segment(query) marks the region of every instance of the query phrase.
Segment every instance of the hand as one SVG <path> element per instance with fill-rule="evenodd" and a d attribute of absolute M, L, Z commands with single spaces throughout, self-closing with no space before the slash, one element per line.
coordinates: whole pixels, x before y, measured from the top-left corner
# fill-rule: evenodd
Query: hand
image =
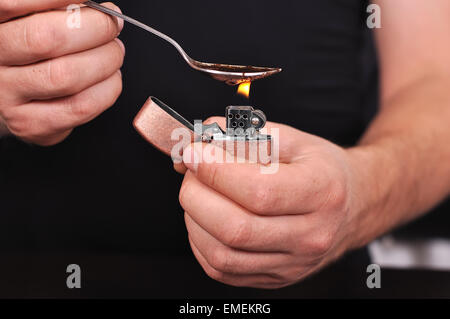
<path fill-rule="evenodd" d="M 15 1 L 5 0 L 0 2 L 0 131 L 7 131 L 28 142 L 46 146 L 55 144 L 66 138 L 74 128 L 91 120 L 115 103 L 122 90 L 122 83 L 120 71 L 124 56 L 124 45 L 117 37 L 124 26 L 122 21 L 86 7 L 80 9 L 80 28 L 70 28 L 66 21 L 73 12 L 68 12 L 64 9 L 58 10 L 49 10 L 82 1 L 66 0 Z M 119 7 L 107 2 L 106 6 L 119 11 Z"/>
<path fill-rule="evenodd" d="M 185 221 L 192 250 L 205 272 L 214 279 L 230 285 L 263 288 L 277 288 L 293 284 L 333 261 L 354 245 L 351 241 L 354 230 L 352 223 L 355 212 L 359 211 L 359 200 L 355 196 L 355 183 L 353 161 L 347 151 L 325 140 L 284 125 L 269 123 L 268 128 L 278 127 L 280 131 L 280 166 L 278 172 L 272 175 L 262 175 L 258 164 L 231 164 L 205 163 L 193 164 L 195 150 L 192 144 L 185 149 L 184 160 L 187 170 L 180 192 L 180 202 L 185 211 Z"/>

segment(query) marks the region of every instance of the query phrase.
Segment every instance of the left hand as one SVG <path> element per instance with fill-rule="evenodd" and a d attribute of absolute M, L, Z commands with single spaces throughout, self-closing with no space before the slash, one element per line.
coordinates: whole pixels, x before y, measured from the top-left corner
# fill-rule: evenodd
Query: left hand
<path fill-rule="evenodd" d="M 353 161 L 347 151 L 323 139 L 280 124 L 269 123 L 268 128 L 278 127 L 280 131 L 280 165 L 277 173 L 270 175 L 262 175 L 258 164 L 235 164 L 202 163 L 194 165 L 191 160 L 195 151 L 192 145 L 185 149 L 184 157 L 187 170 L 180 192 L 180 202 L 185 211 L 185 220 L 192 249 L 197 259 L 207 274 L 214 279 L 229 285 L 262 288 L 280 288 L 297 282 L 336 259 L 353 246 L 351 242 L 355 228 L 352 224 L 354 213 L 359 211 L 359 197 L 354 196 L 356 186 Z"/>

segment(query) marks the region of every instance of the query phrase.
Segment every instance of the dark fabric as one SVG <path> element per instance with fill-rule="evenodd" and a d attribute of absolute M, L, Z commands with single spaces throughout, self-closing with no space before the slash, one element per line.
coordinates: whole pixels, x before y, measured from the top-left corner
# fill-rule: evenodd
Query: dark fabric
<path fill-rule="evenodd" d="M 131 122 L 149 95 L 156 96 L 189 119 L 202 119 L 214 115 L 222 115 L 226 106 L 235 102 L 235 88 L 225 86 L 191 70 L 172 47 L 155 37 L 127 24 L 121 36 L 127 47 L 127 58 L 123 69 L 124 91 L 116 105 L 91 123 L 79 128 L 62 144 L 49 148 L 31 146 L 11 138 L 0 140 L 0 252 L 44 253 L 61 254 L 75 252 L 90 254 L 127 254 L 157 256 L 164 259 L 173 256 L 191 256 L 181 209 L 178 203 L 178 193 L 182 177 L 173 172 L 170 160 L 149 145 L 133 130 Z M 264 110 L 269 120 L 288 124 L 346 146 L 356 143 L 375 113 L 377 104 L 377 75 L 375 53 L 370 33 L 365 26 L 365 2 L 360 0 L 270 1 L 214 1 L 206 0 L 192 1 L 155 0 L 151 1 L 116 1 L 125 13 L 144 21 L 179 40 L 191 56 L 198 60 L 283 67 L 284 72 L 270 79 L 256 82 L 252 87 L 251 104 Z M 360 258 L 352 258 L 364 273 L 368 255 L 363 251 Z M 141 276 L 171 276 L 148 273 Z M 293 291 L 291 297 L 303 295 Z M 199 276 L 199 281 L 208 279 Z"/>

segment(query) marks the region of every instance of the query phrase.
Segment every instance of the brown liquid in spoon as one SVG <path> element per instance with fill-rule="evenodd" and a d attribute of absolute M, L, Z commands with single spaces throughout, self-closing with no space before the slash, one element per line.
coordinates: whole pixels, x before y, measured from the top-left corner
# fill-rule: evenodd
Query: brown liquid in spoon
<path fill-rule="evenodd" d="M 265 78 L 278 73 L 283 70 L 280 68 L 257 67 L 253 66 L 243 66 L 237 65 L 205 63 L 196 61 L 195 65 L 199 67 L 199 71 L 203 72 L 209 75 L 213 78 L 217 80 L 222 81 L 230 85 L 236 85 L 240 84 L 244 82 L 251 82 L 255 80 Z"/>

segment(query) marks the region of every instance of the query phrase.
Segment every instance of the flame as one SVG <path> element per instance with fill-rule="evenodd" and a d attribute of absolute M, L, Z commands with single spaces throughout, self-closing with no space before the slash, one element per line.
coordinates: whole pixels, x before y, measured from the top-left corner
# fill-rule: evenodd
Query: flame
<path fill-rule="evenodd" d="M 244 82 L 240 84 L 238 88 L 237 93 L 241 95 L 247 97 L 245 98 L 249 98 L 251 85 L 251 82 Z"/>

